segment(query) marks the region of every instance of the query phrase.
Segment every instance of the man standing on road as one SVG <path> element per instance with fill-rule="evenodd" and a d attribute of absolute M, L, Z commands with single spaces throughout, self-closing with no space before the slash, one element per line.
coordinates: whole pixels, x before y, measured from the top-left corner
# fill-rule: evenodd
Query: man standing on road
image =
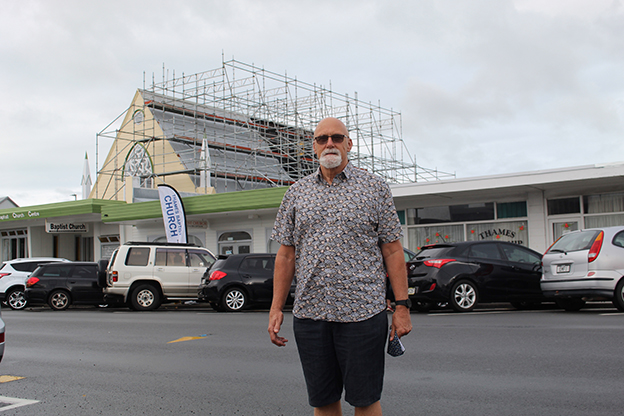
<path fill-rule="evenodd" d="M 314 415 L 342 415 L 341 400 L 343 388 L 346 401 L 355 407 L 355 415 L 382 415 L 380 400 L 383 386 L 385 347 L 388 330 L 386 306 L 386 274 L 391 281 L 397 307 L 392 319 L 390 339 L 408 334 L 411 328 L 405 261 L 400 239 L 402 232 L 389 187 L 382 178 L 352 166 L 346 156 L 353 146 L 346 126 L 337 118 L 326 118 L 319 123 L 315 131 L 313 149 L 320 162 L 319 170 L 292 185 L 285 195 L 276 219 L 272 239 L 281 244 L 275 262 L 273 303 L 270 312 L 268 331 L 272 342 L 278 346 L 284 346 L 288 340 L 278 335 L 283 319 L 283 309 L 292 281 L 296 276 L 297 286 L 293 311 L 293 328 L 306 382 L 310 405 L 314 407 Z"/>

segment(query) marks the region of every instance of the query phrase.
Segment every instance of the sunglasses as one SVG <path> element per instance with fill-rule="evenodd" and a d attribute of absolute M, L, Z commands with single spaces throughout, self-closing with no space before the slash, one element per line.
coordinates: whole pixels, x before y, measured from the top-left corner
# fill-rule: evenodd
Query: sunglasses
<path fill-rule="evenodd" d="M 338 144 L 342 143 L 347 136 L 342 134 L 334 134 L 332 135 L 323 135 L 315 137 L 314 139 L 319 145 L 323 145 L 327 143 L 330 137 L 332 139 L 333 144 Z"/>

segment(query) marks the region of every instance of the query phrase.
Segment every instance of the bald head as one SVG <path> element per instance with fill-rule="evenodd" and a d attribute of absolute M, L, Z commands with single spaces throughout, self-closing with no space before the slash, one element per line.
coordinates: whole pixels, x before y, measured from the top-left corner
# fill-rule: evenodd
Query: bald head
<path fill-rule="evenodd" d="M 320 135 L 343 134 L 348 137 L 348 131 L 346 127 L 342 121 L 336 118 L 332 117 L 328 117 L 320 121 L 317 126 L 314 133 L 315 137 Z"/>

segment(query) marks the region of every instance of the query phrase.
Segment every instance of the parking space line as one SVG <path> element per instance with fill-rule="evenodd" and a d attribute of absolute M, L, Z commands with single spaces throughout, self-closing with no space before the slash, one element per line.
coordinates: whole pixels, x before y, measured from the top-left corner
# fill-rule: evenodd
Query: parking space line
<path fill-rule="evenodd" d="M 32 400 L 0 396 L 0 412 L 7 410 L 13 409 L 24 406 L 40 402 L 37 400 Z"/>

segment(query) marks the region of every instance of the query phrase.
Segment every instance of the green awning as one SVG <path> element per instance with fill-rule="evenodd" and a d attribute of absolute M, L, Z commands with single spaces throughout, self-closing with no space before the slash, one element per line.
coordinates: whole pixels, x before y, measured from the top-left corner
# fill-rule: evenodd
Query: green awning
<path fill-rule="evenodd" d="M 0 222 L 19 221 L 34 219 L 48 218 L 70 216 L 86 214 L 100 214 L 105 207 L 127 205 L 125 202 L 94 199 L 80 200 L 30 206 L 5 209 L 0 210 Z"/>
<path fill-rule="evenodd" d="M 100 214 L 103 222 L 118 222 L 159 218 L 163 218 L 159 200 L 129 204 L 124 201 L 115 201 L 95 199 L 71 201 L 0 210 L 0 223 L 4 222 L 80 215 L 85 214 Z M 278 208 L 288 187 L 277 187 L 253 190 L 195 196 L 182 198 L 187 216 L 200 214 L 263 209 L 270 208 Z"/>
<path fill-rule="evenodd" d="M 262 189 L 195 196 L 182 198 L 185 210 L 187 216 L 201 214 L 252 210 L 271 208 L 278 208 L 288 187 L 275 187 Z M 107 206 L 102 211 L 102 222 L 117 222 L 158 218 L 162 218 L 160 202 L 156 200 L 129 204 Z"/>

